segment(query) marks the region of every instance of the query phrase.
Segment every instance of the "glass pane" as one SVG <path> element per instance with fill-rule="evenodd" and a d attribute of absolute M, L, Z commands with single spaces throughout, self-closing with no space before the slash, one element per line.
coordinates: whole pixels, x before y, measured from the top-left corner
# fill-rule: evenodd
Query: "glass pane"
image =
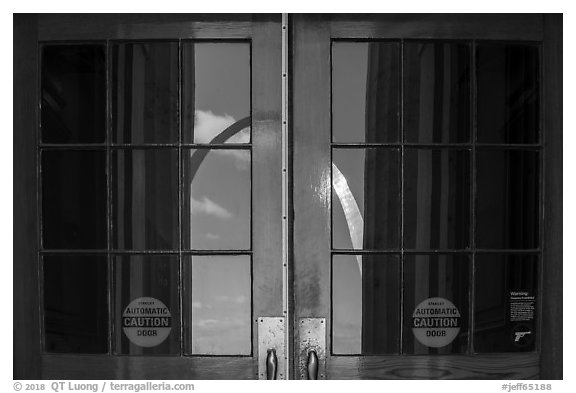
<path fill-rule="evenodd" d="M 398 43 L 386 42 L 334 42 L 332 46 L 332 130 L 334 142 L 371 142 L 390 143 L 399 141 L 400 83 L 400 52 Z"/>
<path fill-rule="evenodd" d="M 143 355 L 180 354 L 180 322 L 179 283 L 179 267 L 178 256 L 140 255 L 132 256 L 117 256 L 113 258 L 114 294 L 115 342 L 114 347 L 117 354 Z"/>
<path fill-rule="evenodd" d="M 464 249 L 469 247 L 470 241 L 470 184 L 471 172 L 469 151 L 455 150 L 439 150 L 405 149 L 404 188 L 405 195 L 404 206 L 404 247 L 408 249 Z"/>
<path fill-rule="evenodd" d="M 468 340 L 469 280 L 470 258 L 465 255 L 405 255 L 404 266 L 404 310 L 403 353 L 408 354 L 438 354 L 461 353 L 467 352 Z"/>
<path fill-rule="evenodd" d="M 536 45 L 514 44 L 479 44 L 477 52 L 478 141 L 488 143 L 538 143 L 539 139 L 540 106 L 539 77 L 539 49 Z"/>
<path fill-rule="evenodd" d="M 117 249 L 160 250 L 178 250 L 178 153 L 176 149 L 155 149 L 153 150 L 115 150 L 112 154 L 112 161 L 114 178 L 112 183 L 113 219 L 113 248 Z"/>
<path fill-rule="evenodd" d="M 406 43 L 404 49 L 404 87 L 405 141 L 412 143 L 461 143 L 470 141 L 471 120 L 470 90 L 470 53 L 468 44 L 444 43 Z"/>
<path fill-rule="evenodd" d="M 251 157 L 250 150 L 213 149 L 190 149 L 183 150 L 184 162 L 184 188 L 185 192 L 183 222 L 184 247 L 190 249 L 244 249 L 251 249 Z"/>
<path fill-rule="evenodd" d="M 337 149 L 333 149 L 332 182 L 332 233 L 333 249 L 399 249 L 400 233 L 400 213 L 401 209 L 400 198 L 400 157 L 398 149 Z"/>
<path fill-rule="evenodd" d="M 183 44 L 183 127 L 184 143 L 250 143 L 251 92 L 250 65 L 250 43 L 198 43 L 188 42 Z M 224 130 L 228 131 L 220 136 Z"/>
<path fill-rule="evenodd" d="M 46 352 L 71 353 L 108 353 L 108 311 L 107 304 L 108 270 L 106 256 L 81 255 L 68 256 L 54 255 L 43 257 L 43 263 L 44 283 L 43 288 L 44 308 L 45 348 Z"/>
<path fill-rule="evenodd" d="M 333 255 L 332 276 L 332 304 L 333 354 L 360 354 L 370 355 L 399 353 L 400 314 L 400 257 L 393 255 Z"/>
<path fill-rule="evenodd" d="M 44 46 L 42 50 L 41 125 L 41 138 L 43 143 L 104 143 L 106 132 L 106 88 L 105 45 L 56 45 L 54 46 Z"/>
<path fill-rule="evenodd" d="M 539 163 L 540 157 L 537 151 L 522 151 L 509 150 L 505 151 L 477 151 L 477 215 L 476 242 L 477 248 L 504 249 L 530 249 L 539 247 Z"/>
<path fill-rule="evenodd" d="M 114 143 L 177 143 L 178 137 L 179 56 L 178 49 L 178 43 L 158 42 L 154 43 L 118 43 L 112 45 L 112 134 Z"/>
<path fill-rule="evenodd" d="M 490 255 L 478 255 L 476 259 L 475 278 L 475 307 L 474 348 L 476 352 L 503 352 L 534 351 L 537 331 L 538 277 L 538 255 Z"/>
<path fill-rule="evenodd" d="M 191 300 L 192 310 L 192 354 L 217 355 L 250 355 L 252 351 L 251 332 L 251 265 L 250 256 L 245 255 L 237 256 L 197 256 L 187 257 L 192 263 L 192 296 Z"/>
<path fill-rule="evenodd" d="M 44 150 L 42 154 L 42 229 L 43 249 L 107 249 L 106 198 L 106 151 L 78 151 Z"/>

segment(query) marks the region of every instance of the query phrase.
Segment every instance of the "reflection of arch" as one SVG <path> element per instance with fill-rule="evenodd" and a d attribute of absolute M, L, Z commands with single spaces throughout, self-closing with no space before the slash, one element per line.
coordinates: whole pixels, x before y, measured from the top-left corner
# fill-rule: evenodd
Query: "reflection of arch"
<path fill-rule="evenodd" d="M 344 212 L 348 227 L 352 243 L 354 249 L 362 249 L 363 241 L 364 222 L 361 212 L 345 177 L 336 165 L 332 162 L 332 185 L 337 195 Z M 360 274 L 362 274 L 362 255 L 356 255 Z"/>
<path fill-rule="evenodd" d="M 352 243 L 354 249 L 362 249 L 363 241 L 364 221 L 361 212 L 345 177 L 336 165 L 332 162 L 332 185 L 343 209 L 347 223 Z M 210 141 L 210 144 L 219 144 L 224 143 L 233 136 L 245 128 L 251 126 L 251 117 L 249 116 L 239 120 L 228 127 Z M 204 148 L 195 150 L 191 157 L 190 166 L 190 183 L 193 180 L 200 166 L 208 153 L 212 149 Z M 360 274 L 362 274 L 362 255 L 357 255 L 356 257 Z"/>
<path fill-rule="evenodd" d="M 228 127 L 220 133 L 209 142 L 211 144 L 219 144 L 224 143 L 243 129 L 251 126 L 251 117 L 249 116 L 239 120 Z M 200 166 L 204 159 L 211 149 L 207 148 L 200 149 L 196 149 L 191 157 L 190 164 L 190 183 L 193 180 Z"/>

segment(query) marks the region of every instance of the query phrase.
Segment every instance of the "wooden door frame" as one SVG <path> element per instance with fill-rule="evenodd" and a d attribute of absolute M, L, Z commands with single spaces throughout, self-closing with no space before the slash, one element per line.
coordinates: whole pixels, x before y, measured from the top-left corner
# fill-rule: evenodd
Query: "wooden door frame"
<path fill-rule="evenodd" d="M 14 365 L 13 374 L 14 379 L 38 379 L 40 375 L 40 334 L 38 275 L 38 250 L 36 148 L 38 98 L 37 93 L 37 70 L 38 54 L 37 50 L 38 32 L 37 16 L 28 14 L 15 14 L 14 19 L 14 121 L 13 145 L 14 165 L 13 203 L 14 215 L 13 228 L 14 232 L 13 247 L 13 361 Z"/>
<path fill-rule="evenodd" d="M 283 316 L 282 239 L 281 221 L 278 216 L 282 208 L 281 135 L 281 15 L 251 14 L 228 15 L 224 14 L 50 14 L 32 15 L 14 14 L 14 215 L 14 300 L 14 364 L 13 379 L 101 379 L 105 378 L 126 379 L 253 379 L 258 377 L 258 361 L 257 316 Z M 218 40 L 242 39 L 251 41 L 252 87 L 252 206 L 258 206 L 252 219 L 252 356 L 243 357 L 221 356 L 172 357 L 54 354 L 43 353 L 41 345 L 41 304 L 40 300 L 37 161 L 38 107 L 38 52 L 40 42 L 106 40 L 115 39 L 195 39 Z"/>
<path fill-rule="evenodd" d="M 543 19 L 543 80 L 545 147 L 545 171 L 544 238 L 543 257 L 546 262 L 543 266 L 542 279 L 543 297 L 541 307 L 542 334 L 541 343 L 540 375 L 542 379 L 563 379 L 563 255 L 563 109 L 563 79 L 562 52 L 563 38 L 563 14 L 544 14 Z"/>
<path fill-rule="evenodd" d="M 524 378 L 562 379 L 562 255 L 562 15 L 522 14 L 426 14 L 314 15 L 291 15 L 292 45 L 292 71 L 293 202 L 293 235 L 294 323 L 301 318 L 326 318 L 326 344 L 327 360 L 326 373 L 328 378 L 465 378 L 469 379 L 492 378 L 520 379 Z M 331 356 L 330 283 L 331 236 L 330 231 L 331 175 L 330 143 L 331 123 L 330 93 L 331 39 L 354 39 L 484 39 L 541 41 L 544 55 L 543 68 L 544 88 L 543 93 L 545 169 L 544 230 L 542 297 L 540 306 L 541 330 L 541 352 L 515 354 L 513 363 L 503 363 L 502 355 L 448 356 Z M 296 343 L 299 334 L 294 331 Z"/>

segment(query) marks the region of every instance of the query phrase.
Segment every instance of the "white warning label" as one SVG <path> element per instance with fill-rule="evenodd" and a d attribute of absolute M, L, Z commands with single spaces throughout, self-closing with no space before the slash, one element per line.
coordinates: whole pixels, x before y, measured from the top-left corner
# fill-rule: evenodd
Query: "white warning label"
<path fill-rule="evenodd" d="M 535 296 L 532 296 L 529 292 L 525 291 L 510 291 L 510 322 L 525 322 L 534 320 L 535 308 Z"/>
<path fill-rule="evenodd" d="M 456 337 L 460 330 L 460 315 L 459 311 L 453 303 L 446 299 L 438 297 L 429 298 L 420 303 L 415 309 L 412 316 L 412 331 L 416 338 L 424 345 L 430 347 L 442 347 L 451 343 Z"/>
<path fill-rule="evenodd" d="M 152 347 L 160 344 L 169 336 L 171 329 L 171 315 L 169 310 L 160 300 L 149 297 L 141 297 L 132 301 L 126 308 L 122 316 L 122 324 L 123 330 L 130 341 L 139 346 L 144 347 Z"/>

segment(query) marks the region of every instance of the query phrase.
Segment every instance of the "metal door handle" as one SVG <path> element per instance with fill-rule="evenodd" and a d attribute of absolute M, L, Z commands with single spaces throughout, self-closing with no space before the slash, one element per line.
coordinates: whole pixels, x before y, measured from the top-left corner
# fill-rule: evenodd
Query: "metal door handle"
<path fill-rule="evenodd" d="M 277 368 L 277 359 L 276 350 L 274 349 L 268 349 L 267 352 L 266 364 L 267 380 L 276 380 Z"/>
<path fill-rule="evenodd" d="M 318 378 L 318 372 L 319 366 L 318 357 L 316 351 L 312 349 L 308 353 L 308 360 L 307 369 L 308 379 L 311 380 L 317 380 Z"/>

